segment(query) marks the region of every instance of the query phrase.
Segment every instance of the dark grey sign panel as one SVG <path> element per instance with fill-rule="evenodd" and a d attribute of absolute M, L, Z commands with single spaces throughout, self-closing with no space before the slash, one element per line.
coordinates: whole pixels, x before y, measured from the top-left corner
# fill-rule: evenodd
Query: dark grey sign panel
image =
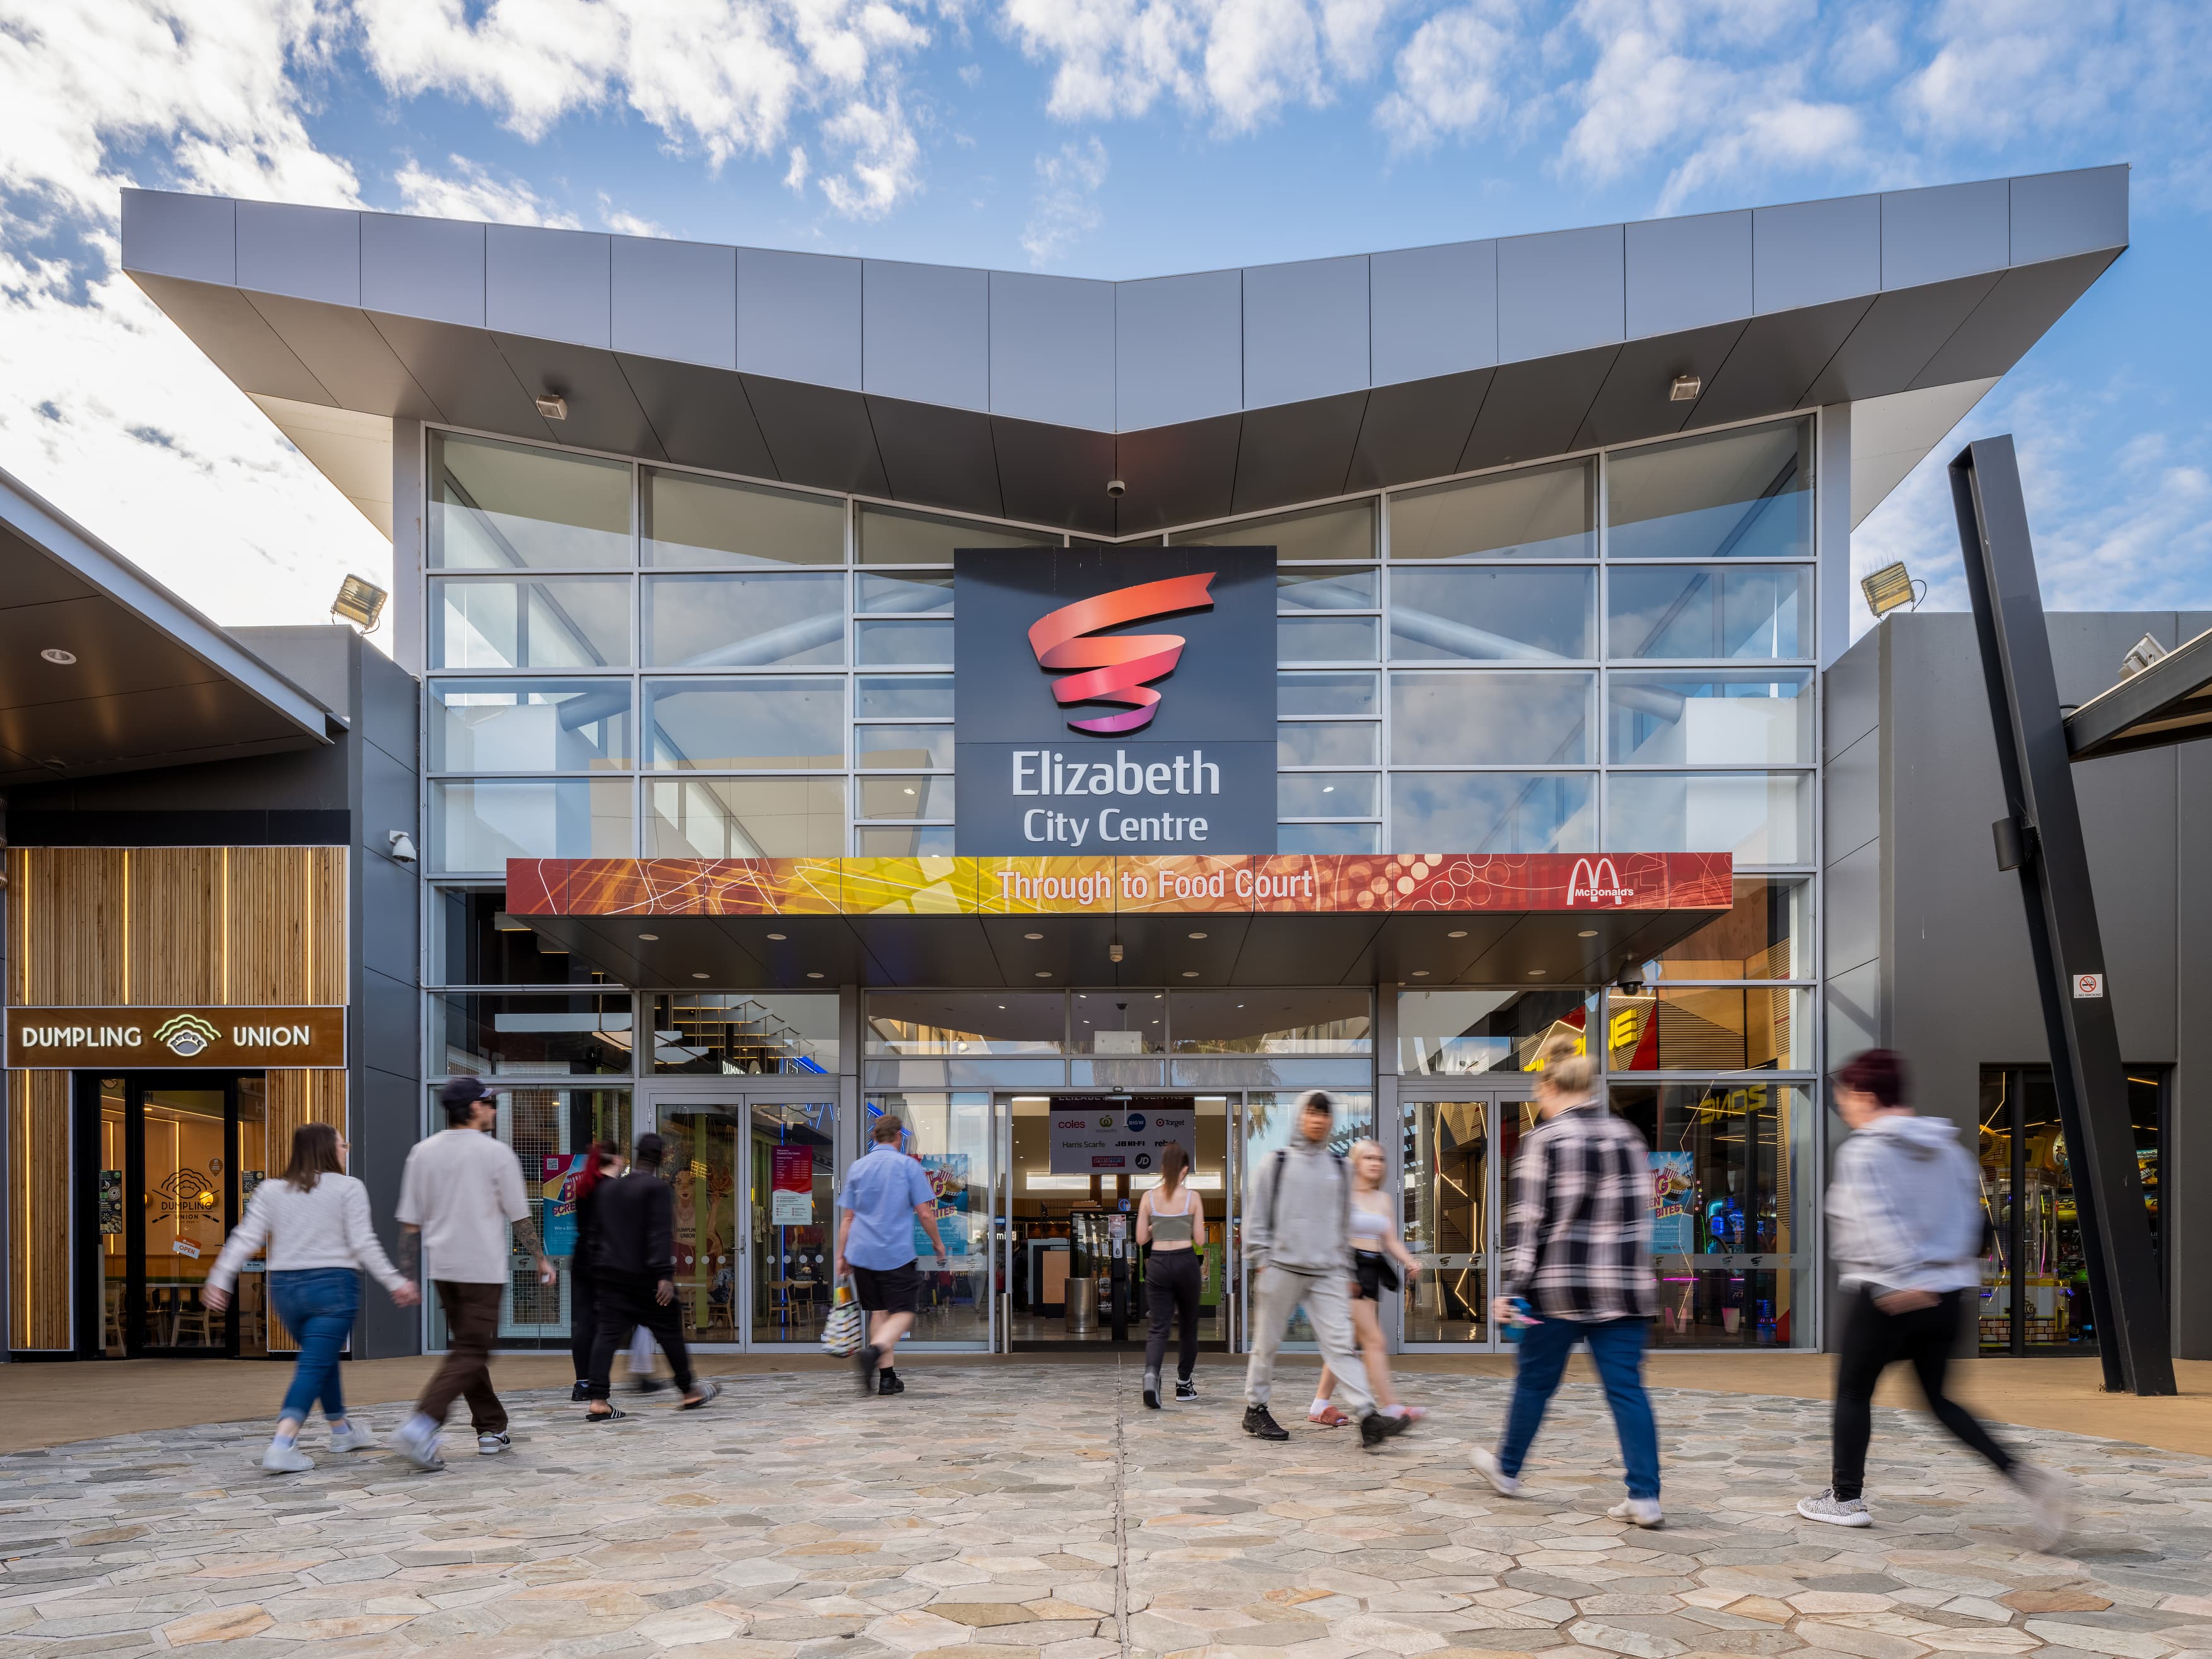
<path fill-rule="evenodd" d="M 1107 551 L 1059 549 L 962 550 L 956 555 L 956 851 L 962 855 L 1272 853 L 1275 847 L 1275 555 L 1273 548 L 1174 547 Z"/>

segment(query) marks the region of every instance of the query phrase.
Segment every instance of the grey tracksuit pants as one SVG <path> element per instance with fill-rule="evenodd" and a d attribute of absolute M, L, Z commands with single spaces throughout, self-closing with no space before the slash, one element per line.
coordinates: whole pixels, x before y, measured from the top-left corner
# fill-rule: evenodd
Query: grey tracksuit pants
<path fill-rule="evenodd" d="M 1305 1308 L 1325 1364 L 1334 1374 L 1352 1416 L 1364 1419 L 1374 1408 L 1364 1366 L 1355 1343 L 1350 1311 L 1349 1271 L 1309 1275 L 1268 1265 L 1257 1274 L 1253 1285 L 1252 1342 L 1245 1388 L 1246 1404 L 1261 1407 L 1269 1401 L 1275 1358 L 1286 1327 L 1302 1302 Z"/>

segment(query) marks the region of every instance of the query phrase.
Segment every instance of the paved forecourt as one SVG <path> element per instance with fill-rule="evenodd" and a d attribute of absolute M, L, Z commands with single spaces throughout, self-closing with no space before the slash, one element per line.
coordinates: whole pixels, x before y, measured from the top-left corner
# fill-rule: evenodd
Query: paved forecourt
<path fill-rule="evenodd" d="M 861 1401 L 842 1376 L 749 1376 L 703 1413 L 640 1406 L 632 1422 L 594 1429 L 550 1391 L 517 1397 L 514 1453 L 486 1460 L 449 1437 L 450 1472 L 415 1476 L 379 1455 L 326 1455 L 313 1474 L 270 1478 L 256 1468 L 264 1425 L 169 1430 L 0 1456 L 0 1655 L 119 1654 L 222 1643 L 223 1655 L 721 1655 L 757 1659 L 872 1659 L 976 1648 L 996 1659 L 1207 1652 L 1297 1656 L 1528 1654 L 1571 1647 L 1632 1659 L 1827 1650 L 1871 1659 L 2080 1653 L 2138 1659 L 2212 1654 L 2212 1461 L 2044 1430 L 2009 1435 L 2077 1482 L 2081 1525 L 2058 1554 L 2034 1553 L 2006 1488 L 1912 1413 L 1880 1412 L 1869 1491 L 1881 1524 L 1853 1533 L 1799 1520 L 1793 1502 L 1823 1477 L 1826 1408 L 1804 1400 L 1662 1389 L 1668 1526 L 1644 1534 L 1602 1517 L 1620 1491 L 1602 1400 L 1586 1384 L 1563 1389 L 1520 1502 L 1497 1498 L 1468 1468 L 1468 1436 L 1493 1436 L 1508 1389 L 1498 1378 L 1420 1375 L 1406 1382 L 1435 1413 L 1415 1433 L 1366 1455 L 1350 1433 L 1296 1426 L 1287 1446 L 1242 1436 L 1232 1370 L 1207 1367 L 1200 1406 L 1146 1413 L 1127 1367 L 915 1365 L 902 1399 Z"/>

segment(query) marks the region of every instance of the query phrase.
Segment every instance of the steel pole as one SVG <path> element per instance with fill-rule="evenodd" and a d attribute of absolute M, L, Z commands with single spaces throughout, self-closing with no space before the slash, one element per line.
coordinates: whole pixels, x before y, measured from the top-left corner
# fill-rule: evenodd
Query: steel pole
<path fill-rule="evenodd" d="M 2013 441 L 2005 435 L 1970 443 L 1949 465 L 1953 492 L 2009 819 L 2020 827 L 2018 872 L 2073 1183 L 2106 1389 L 2144 1395 L 2175 1394 L 2168 1321 L 2150 1234 L 2079 809 Z M 2084 994 L 2081 975 L 2096 976 L 2096 994 Z"/>

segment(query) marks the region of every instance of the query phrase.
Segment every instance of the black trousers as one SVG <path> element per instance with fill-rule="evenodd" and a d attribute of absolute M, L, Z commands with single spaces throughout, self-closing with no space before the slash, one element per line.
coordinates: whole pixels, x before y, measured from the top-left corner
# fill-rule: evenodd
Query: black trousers
<path fill-rule="evenodd" d="M 1950 1352 L 1960 1331 L 1961 1291 L 1944 1292 L 1934 1305 L 1897 1314 L 1885 1313 L 1875 1305 L 1871 1293 L 1861 1287 L 1847 1308 L 1838 1364 L 1832 1431 L 1832 1487 L 1837 1498 L 1845 1500 L 1863 1496 L 1872 1398 L 1881 1376 L 1890 1364 L 1902 1360 L 1911 1364 L 1929 1410 L 1947 1431 L 2002 1473 L 2009 1473 L 2015 1461 L 1966 1409 L 1945 1395 L 1944 1383 Z"/>
<path fill-rule="evenodd" d="M 662 1306 L 656 1298 L 657 1281 L 649 1275 L 602 1271 L 596 1275 L 599 1296 L 596 1333 L 587 1385 L 588 1398 L 605 1401 L 611 1395 L 611 1369 L 616 1352 L 627 1346 L 632 1332 L 641 1324 L 652 1332 L 669 1361 L 678 1386 L 687 1395 L 692 1390 L 694 1376 L 681 1328 L 680 1307 L 675 1301 Z"/>
<path fill-rule="evenodd" d="M 1154 1250 L 1146 1263 L 1146 1295 L 1149 1322 L 1145 1370 L 1149 1374 L 1158 1373 L 1166 1349 L 1171 1317 L 1181 1316 L 1177 1376 L 1188 1381 L 1193 1374 L 1197 1352 L 1202 1269 L 1198 1252 L 1192 1249 Z"/>
<path fill-rule="evenodd" d="M 590 1376 L 599 1323 L 598 1290 L 595 1274 L 580 1266 L 571 1269 L 571 1358 L 576 1382 L 586 1382 Z"/>

